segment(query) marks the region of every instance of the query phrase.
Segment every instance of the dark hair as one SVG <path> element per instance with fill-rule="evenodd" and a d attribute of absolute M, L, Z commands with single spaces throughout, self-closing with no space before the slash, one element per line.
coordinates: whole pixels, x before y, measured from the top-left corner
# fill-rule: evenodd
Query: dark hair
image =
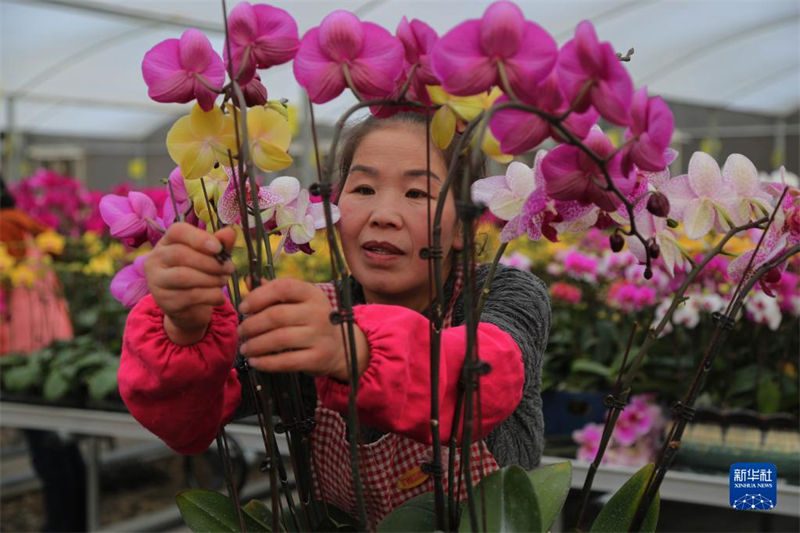
<path fill-rule="evenodd" d="M 345 139 L 339 152 L 338 162 L 339 180 L 336 188 L 337 196 L 343 190 L 355 152 L 363 140 L 372 132 L 394 125 L 408 125 L 419 126 L 423 128 L 429 127 L 430 122 L 423 113 L 408 111 L 403 111 L 385 118 L 378 118 L 372 115 L 349 127 L 345 135 Z M 431 154 L 437 153 L 443 160 L 449 172 L 452 164 L 455 164 L 456 179 L 452 181 L 452 190 L 454 198 L 458 198 L 461 190 L 462 176 L 468 162 L 468 155 L 462 154 L 453 162 L 453 156 L 459 143 L 461 135 L 456 133 L 449 146 L 444 150 L 439 149 L 433 142 L 431 137 Z M 481 154 L 479 174 L 483 174 L 485 165 L 483 156 Z"/>

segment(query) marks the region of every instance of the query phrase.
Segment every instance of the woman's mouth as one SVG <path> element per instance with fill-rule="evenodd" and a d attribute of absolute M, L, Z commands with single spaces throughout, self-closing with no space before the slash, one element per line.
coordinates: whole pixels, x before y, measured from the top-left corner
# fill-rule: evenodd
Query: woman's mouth
<path fill-rule="evenodd" d="M 395 256 L 405 254 L 402 250 L 387 242 L 381 241 L 369 241 L 361 245 L 362 249 L 370 254 L 378 256 Z"/>

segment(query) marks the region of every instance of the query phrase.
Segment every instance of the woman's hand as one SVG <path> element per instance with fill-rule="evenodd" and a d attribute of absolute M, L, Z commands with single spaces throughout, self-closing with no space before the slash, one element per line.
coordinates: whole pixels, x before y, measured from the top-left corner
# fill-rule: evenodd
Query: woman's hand
<path fill-rule="evenodd" d="M 327 296 L 313 284 L 294 279 L 285 278 L 271 281 L 265 281 L 245 297 L 239 307 L 239 312 L 249 316 L 239 325 L 239 335 L 244 341 L 240 349 L 252 367 L 267 372 L 287 372 L 302 371 L 318 376 L 326 375 L 347 382 L 349 374 L 348 353 L 344 340 L 348 335 L 342 333 L 343 327 L 330 323 L 331 306 Z M 369 360 L 369 348 L 364 333 L 354 325 L 359 377 L 366 368 Z"/>
<path fill-rule="evenodd" d="M 227 277 L 236 269 L 229 259 L 222 264 L 214 256 L 224 249 L 230 252 L 236 239 L 233 228 L 224 228 L 211 235 L 206 231 L 185 223 L 176 223 L 170 226 L 144 263 L 144 269 L 149 289 L 157 305 L 163 310 L 165 315 L 164 326 L 168 337 L 177 344 L 186 345 L 199 341 L 205 334 L 214 307 L 223 303 L 225 299 L 222 289 L 227 284 Z"/>

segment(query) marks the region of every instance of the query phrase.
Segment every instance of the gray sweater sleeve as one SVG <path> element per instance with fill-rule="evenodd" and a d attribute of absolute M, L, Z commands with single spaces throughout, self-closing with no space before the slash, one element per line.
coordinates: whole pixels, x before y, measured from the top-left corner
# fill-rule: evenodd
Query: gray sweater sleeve
<path fill-rule="evenodd" d="M 544 443 L 544 428 L 541 395 L 541 377 L 543 358 L 547 343 L 551 319 L 550 301 L 545 284 L 533 274 L 499 264 L 480 320 L 496 325 L 510 335 L 522 351 L 525 375 L 522 399 L 514 412 L 487 436 L 487 446 L 500 465 L 518 464 L 527 470 L 539 465 Z M 481 288 L 488 273 L 488 265 L 481 265 L 476 272 L 476 287 Z M 454 311 L 454 317 L 459 323 L 464 315 L 460 298 Z"/>

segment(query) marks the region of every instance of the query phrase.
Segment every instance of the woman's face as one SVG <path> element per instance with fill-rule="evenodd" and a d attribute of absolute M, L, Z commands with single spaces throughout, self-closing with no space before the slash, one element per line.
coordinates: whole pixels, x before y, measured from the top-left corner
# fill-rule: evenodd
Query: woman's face
<path fill-rule="evenodd" d="M 347 178 L 338 201 L 341 217 L 338 226 L 346 259 L 353 275 L 362 284 L 367 302 L 401 305 L 420 311 L 429 305 L 428 260 L 420 258 L 420 250 L 428 246 L 428 201 L 432 220 L 439 194 L 447 174 L 447 168 L 440 153 L 431 148 L 430 169 L 430 198 L 427 192 L 426 149 L 424 126 L 411 124 L 389 124 L 367 134 L 356 148 Z M 448 258 L 452 249 L 460 250 L 462 246 L 461 234 L 457 227 L 454 202 L 451 193 L 445 205 L 441 222 L 443 255 Z"/>

